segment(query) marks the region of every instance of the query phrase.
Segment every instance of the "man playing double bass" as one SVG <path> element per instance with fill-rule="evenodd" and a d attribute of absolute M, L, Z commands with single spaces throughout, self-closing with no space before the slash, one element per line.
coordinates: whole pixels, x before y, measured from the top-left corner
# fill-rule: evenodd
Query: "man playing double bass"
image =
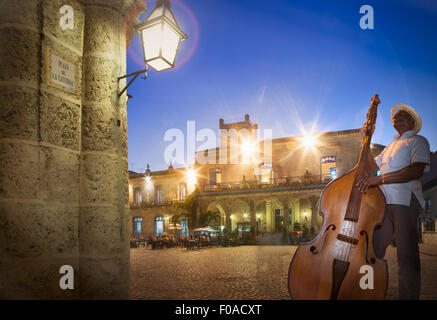
<path fill-rule="evenodd" d="M 405 104 L 397 104 L 391 110 L 392 123 L 398 134 L 394 137 L 394 141 L 387 146 L 375 160 L 369 152 L 368 163 L 368 172 L 380 169 L 380 174 L 376 176 L 361 177 L 358 181 L 357 186 L 361 192 L 366 192 L 369 187 L 380 186 L 385 196 L 386 202 L 386 211 L 380 228 L 374 232 L 374 248 L 377 256 L 383 259 L 386 249 L 394 237 L 396 244 L 399 269 L 399 299 L 418 299 L 420 295 L 420 259 L 418 243 L 418 217 L 423 208 L 425 203 L 422 192 L 421 184 L 419 180 L 423 173 L 429 171 L 430 155 L 430 149 L 428 141 L 423 136 L 417 135 L 421 128 L 421 118 L 413 108 Z M 364 138 L 367 131 L 373 133 L 374 126 L 370 128 L 365 124 L 361 131 Z"/>

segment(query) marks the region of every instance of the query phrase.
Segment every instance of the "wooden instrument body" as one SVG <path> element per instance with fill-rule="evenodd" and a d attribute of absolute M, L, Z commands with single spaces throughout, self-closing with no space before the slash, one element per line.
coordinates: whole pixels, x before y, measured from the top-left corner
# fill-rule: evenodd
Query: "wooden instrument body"
<path fill-rule="evenodd" d="M 362 194 L 356 185 L 359 180 L 368 174 L 367 164 L 370 153 L 370 143 L 377 116 L 377 107 L 380 102 L 377 94 L 371 99 L 372 103 L 367 114 L 367 121 L 363 144 L 357 166 L 349 172 L 328 184 L 322 194 L 319 207 L 319 212 L 323 217 L 323 223 L 318 235 L 313 241 L 299 246 L 294 255 L 290 265 L 288 277 L 288 287 L 290 296 L 294 299 L 384 299 L 387 290 L 388 276 L 387 264 L 385 260 L 378 258 L 375 254 L 373 246 L 373 237 L 375 229 L 381 225 L 385 211 L 385 198 L 379 187 L 372 187 Z M 369 281 L 360 281 L 364 277 Z"/>
<path fill-rule="evenodd" d="M 293 299 L 333 299 L 332 292 L 334 284 L 333 271 L 333 261 L 339 258 L 338 243 L 343 241 L 337 239 L 338 235 L 342 233 L 342 227 L 345 223 L 349 225 L 354 222 L 354 230 L 350 235 L 359 242 L 350 245 L 350 250 L 346 257 L 349 264 L 347 271 L 334 299 L 360 299 L 369 300 L 384 299 L 387 289 L 388 273 L 386 260 L 376 257 L 373 247 L 373 238 L 374 230 L 382 223 L 385 209 L 385 198 L 379 187 L 372 187 L 363 195 L 361 200 L 359 218 L 357 222 L 344 221 L 346 210 L 357 171 L 357 166 L 354 169 L 327 185 L 321 197 L 319 212 L 323 217 L 323 222 L 319 233 L 313 241 L 300 245 L 293 256 L 289 269 L 288 280 L 288 287 L 290 295 Z M 369 265 L 373 267 L 374 281 L 374 289 L 361 289 L 359 280 L 365 275 L 359 271 L 363 265 Z"/>

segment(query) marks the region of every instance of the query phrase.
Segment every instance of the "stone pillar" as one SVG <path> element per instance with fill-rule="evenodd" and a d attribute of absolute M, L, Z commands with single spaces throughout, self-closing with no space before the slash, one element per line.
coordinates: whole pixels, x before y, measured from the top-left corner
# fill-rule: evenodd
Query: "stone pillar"
<path fill-rule="evenodd" d="M 249 201 L 250 211 L 250 232 L 251 240 L 255 240 L 256 234 L 256 225 L 257 225 L 255 212 L 255 208 L 254 201 L 252 200 Z"/>
<path fill-rule="evenodd" d="M 309 200 L 311 211 L 311 227 L 314 227 L 315 232 L 317 233 L 320 226 L 319 227 L 318 218 L 319 214 L 318 209 L 318 204 L 319 198 L 317 197 L 310 197 Z"/>
<path fill-rule="evenodd" d="M 255 230 L 256 226 L 256 221 L 255 210 L 254 201 L 252 200 L 249 201 L 250 219 L 250 226 L 251 230 Z"/>
<path fill-rule="evenodd" d="M 27 0 L 23 1 L 2 1 L 0 13 L 0 171 L 0 299 L 78 299 L 80 286 L 77 280 L 79 265 L 78 229 L 79 217 L 79 174 L 81 95 L 49 86 L 47 82 L 46 63 L 46 51 L 48 47 L 68 56 L 76 62 L 78 67 L 77 86 L 81 87 L 81 72 L 82 38 L 84 21 L 83 6 L 80 1 L 68 1 L 75 11 L 75 29 L 66 31 L 59 27 L 60 7 L 58 1 Z M 59 286 L 61 265 L 70 265 L 74 269 L 75 281 L 73 290 L 62 290 Z"/>
<path fill-rule="evenodd" d="M 272 225 L 272 201 L 270 200 L 266 200 L 266 226 L 267 232 L 273 232 Z"/>
<path fill-rule="evenodd" d="M 83 50 L 82 130 L 80 183 L 81 187 L 80 198 L 79 229 L 81 298 L 129 298 L 129 226 L 128 167 L 126 93 L 118 99 L 118 92 L 124 86 L 125 80 L 118 84 L 117 77 L 126 74 L 126 45 L 125 14 L 131 18 L 137 14 L 132 0 L 126 1 L 88 0 L 85 9 L 84 45 Z"/>
<path fill-rule="evenodd" d="M 195 228 L 200 227 L 200 221 L 201 209 L 199 204 L 196 209 L 196 215 L 195 224 Z"/>
<path fill-rule="evenodd" d="M 289 232 L 289 220 L 288 222 L 289 206 L 288 199 L 282 199 L 281 204 L 282 202 L 283 208 L 283 241 L 284 241 L 288 243 L 289 236 L 288 238 Z"/>
<path fill-rule="evenodd" d="M 294 231 L 294 223 L 300 221 L 300 199 L 298 198 L 296 198 L 291 200 L 292 214 L 292 228 Z"/>
<path fill-rule="evenodd" d="M 230 217 L 230 213 L 227 211 L 226 212 L 226 229 L 227 233 L 233 232 L 232 231 L 232 222 Z"/>
<path fill-rule="evenodd" d="M 129 286 L 129 246 L 126 222 L 128 215 L 126 100 L 117 101 L 117 77 L 125 73 L 126 51 L 126 32 L 131 33 L 124 24 L 126 13 L 132 20 L 144 5 L 130 9 L 134 0 L 72 0 L 67 3 L 74 9 L 74 29 L 61 29 L 60 22 L 62 1 L 43 0 L 5 1 L 0 11 L 0 55 L 2 60 L 0 71 L 0 298 L 30 299 L 97 298 L 127 298 Z M 76 69 L 76 91 L 50 85 L 48 81 L 48 63 L 55 55 L 68 59 Z M 59 287 L 60 269 L 64 264 L 74 268 L 74 290 L 63 290 Z M 48 48 L 57 53 L 48 57 Z"/>

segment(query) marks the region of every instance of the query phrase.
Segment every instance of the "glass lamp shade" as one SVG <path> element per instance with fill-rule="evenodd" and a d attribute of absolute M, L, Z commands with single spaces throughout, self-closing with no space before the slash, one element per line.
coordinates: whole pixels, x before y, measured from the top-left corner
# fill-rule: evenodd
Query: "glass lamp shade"
<path fill-rule="evenodd" d="M 157 6 L 147 18 L 137 28 L 141 35 L 145 62 L 157 71 L 162 71 L 174 67 L 175 60 L 180 41 L 188 38 L 179 27 L 170 9 L 169 2 L 158 2 Z"/>

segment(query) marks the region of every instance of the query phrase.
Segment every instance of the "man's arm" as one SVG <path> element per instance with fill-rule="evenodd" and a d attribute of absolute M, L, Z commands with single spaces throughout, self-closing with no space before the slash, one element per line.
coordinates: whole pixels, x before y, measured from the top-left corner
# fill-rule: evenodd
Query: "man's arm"
<path fill-rule="evenodd" d="M 418 180 L 423 174 L 427 163 L 416 162 L 411 165 L 397 171 L 396 171 L 373 177 L 361 177 L 356 185 L 361 192 L 366 192 L 369 187 L 383 184 L 402 183 L 408 182 L 414 180 Z"/>
<path fill-rule="evenodd" d="M 397 171 L 388 173 L 381 175 L 383 180 L 384 184 L 401 183 L 410 182 L 408 181 L 416 180 L 420 179 L 422 176 L 427 163 L 417 162 L 407 167 Z"/>

